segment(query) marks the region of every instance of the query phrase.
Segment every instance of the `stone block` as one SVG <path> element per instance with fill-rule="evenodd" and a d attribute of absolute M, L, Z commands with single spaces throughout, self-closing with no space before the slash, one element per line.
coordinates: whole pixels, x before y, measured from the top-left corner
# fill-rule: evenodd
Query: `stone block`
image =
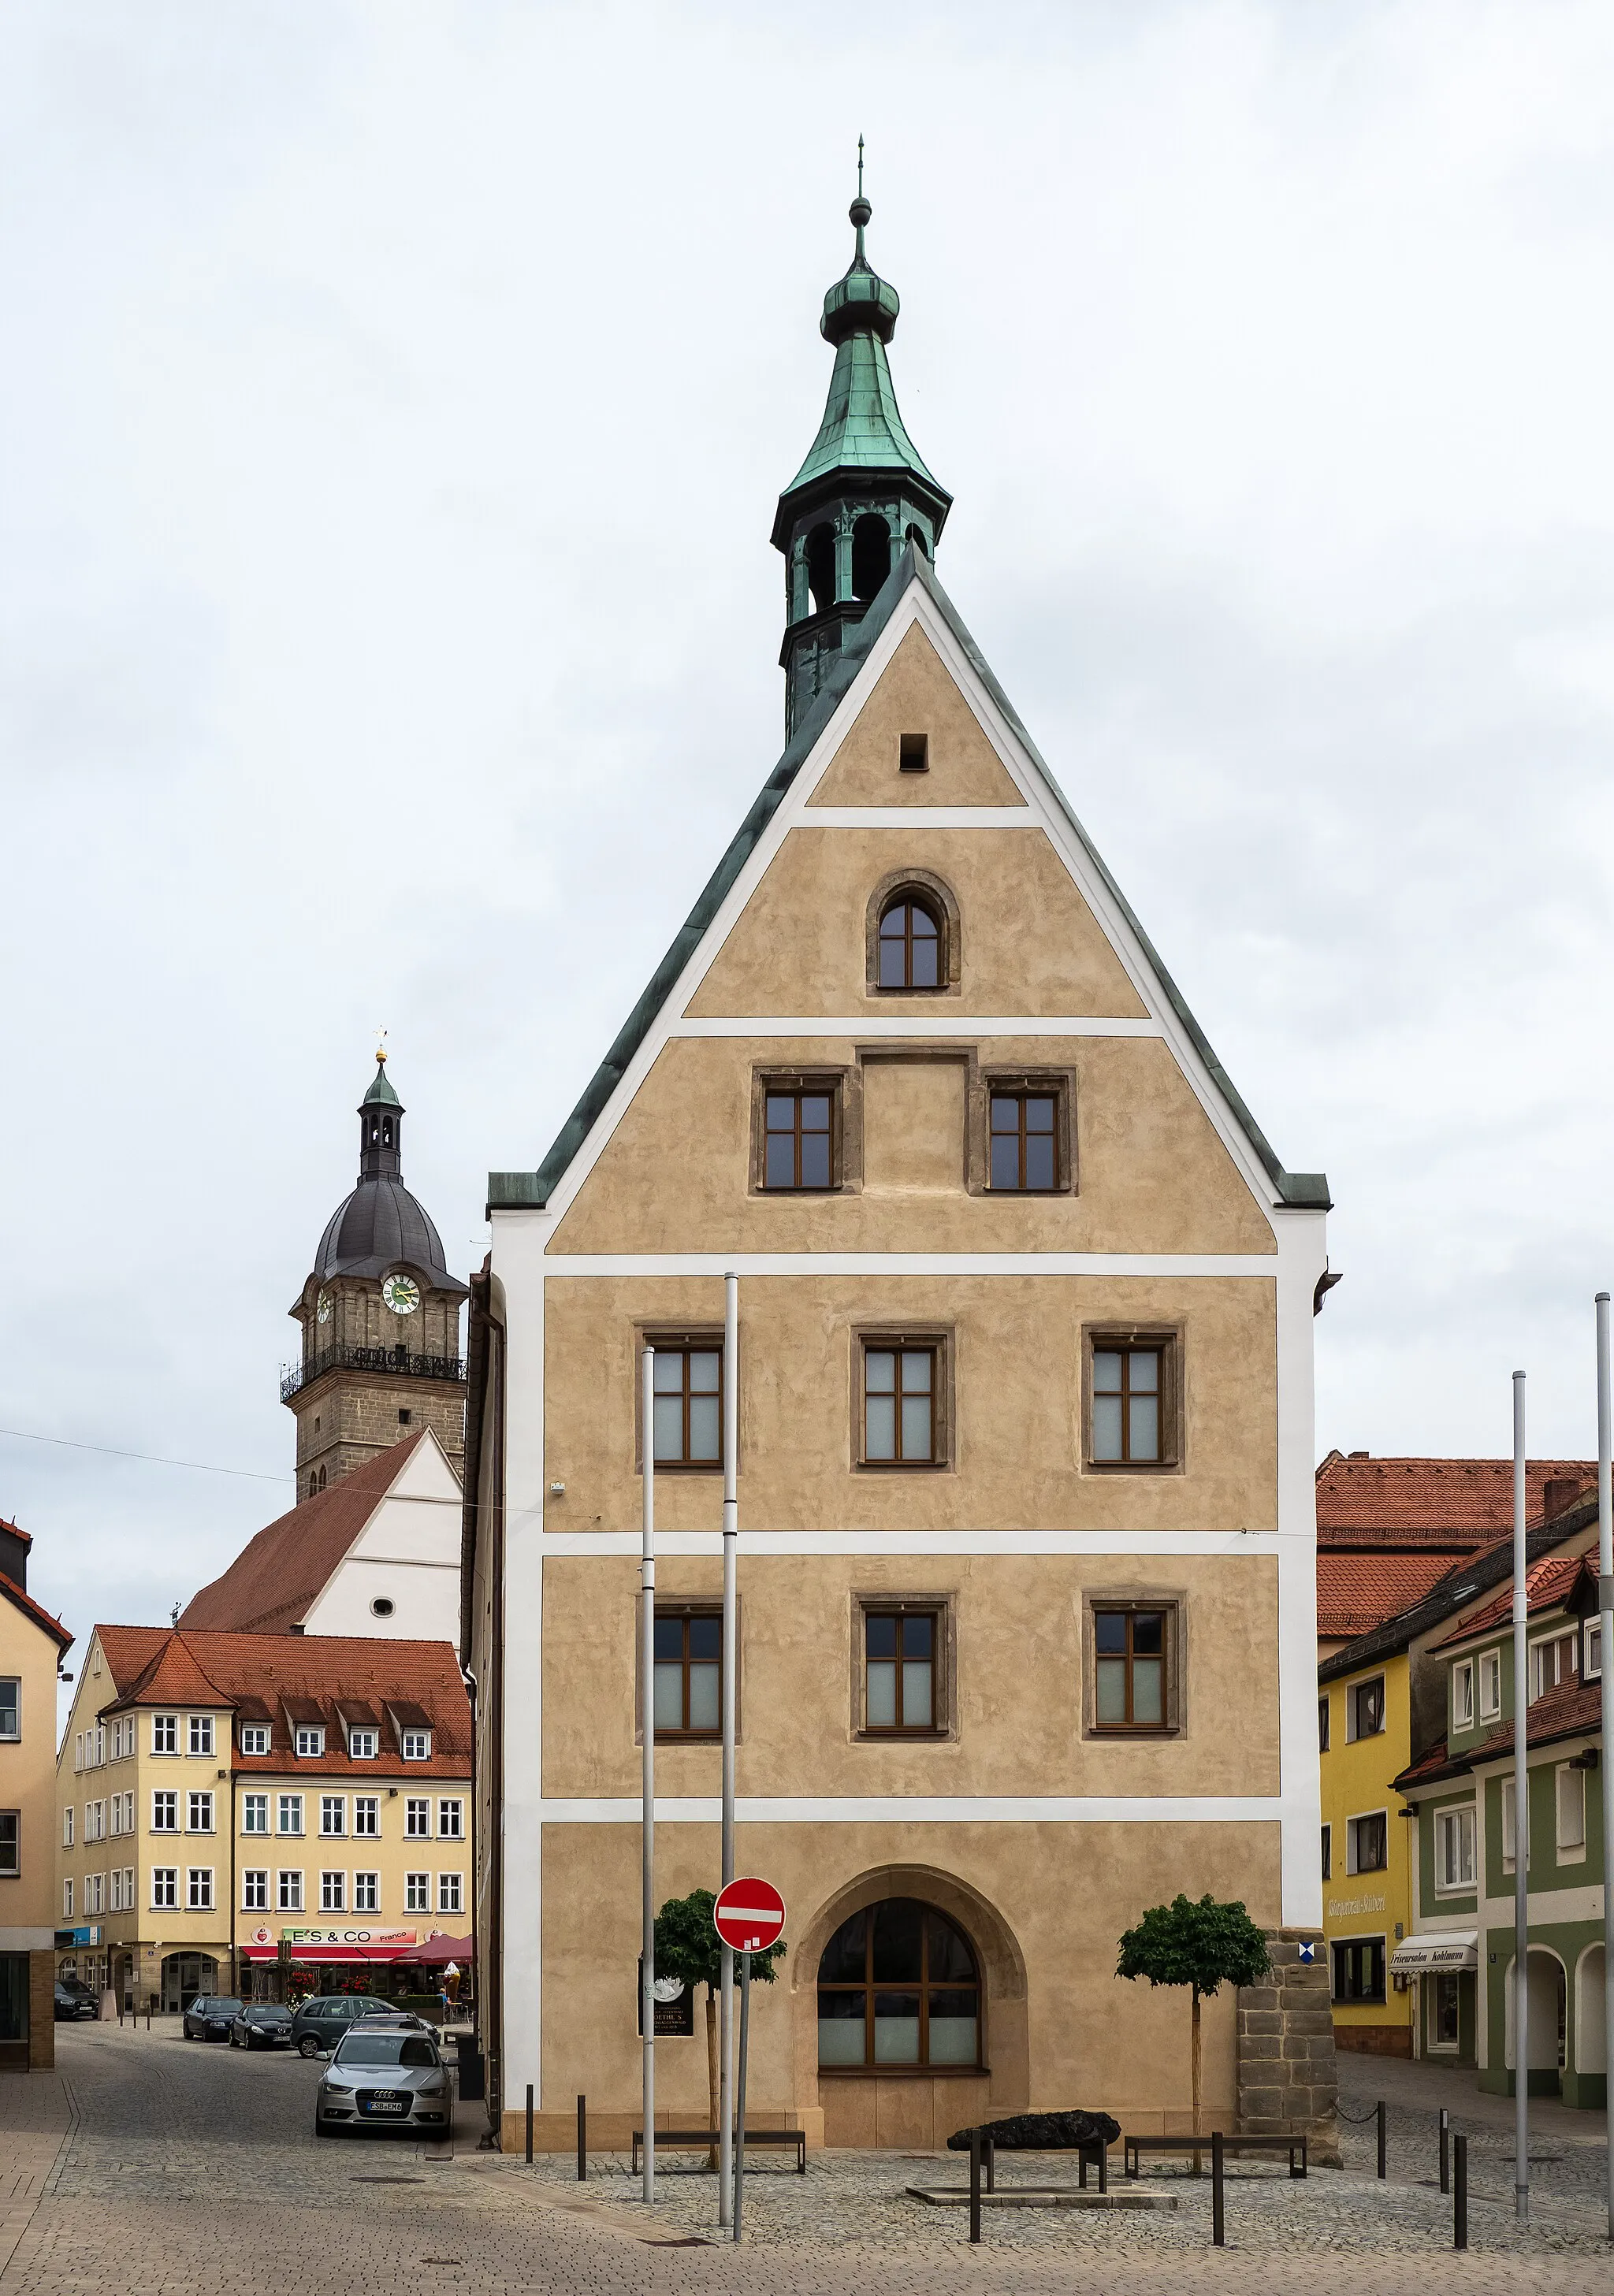
<path fill-rule="evenodd" d="M 1259 2037 L 1281 2035 L 1286 2022 L 1280 2012 L 1240 2009 L 1238 2027 L 1241 2036 Z"/>
<path fill-rule="evenodd" d="M 1274 1986 L 1256 1986 L 1241 1988 L 1239 1997 L 1239 2006 L 1252 2011 L 1276 2012 L 1280 2006 L 1278 1988 Z"/>
<path fill-rule="evenodd" d="M 1241 2091 L 1239 2104 L 1240 2120 L 1248 2120 L 1253 2116 L 1276 2117 L 1287 2109 L 1287 2093 L 1282 2087 L 1252 2087 Z"/>

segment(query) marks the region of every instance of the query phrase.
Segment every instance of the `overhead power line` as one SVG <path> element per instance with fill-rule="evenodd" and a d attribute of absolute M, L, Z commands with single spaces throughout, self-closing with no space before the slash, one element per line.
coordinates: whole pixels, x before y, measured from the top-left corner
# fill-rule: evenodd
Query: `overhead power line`
<path fill-rule="evenodd" d="M 0 1437 L 38 1442 L 121 1458 L 241 1478 L 294 1484 L 294 1478 L 168 1457 L 135 1452 L 21 1431 L 0 1429 Z"/>

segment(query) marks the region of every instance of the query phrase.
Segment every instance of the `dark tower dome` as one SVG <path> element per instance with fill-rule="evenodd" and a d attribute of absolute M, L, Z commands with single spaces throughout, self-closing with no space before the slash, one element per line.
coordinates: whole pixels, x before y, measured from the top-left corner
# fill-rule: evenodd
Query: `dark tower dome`
<path fill-rule="evenodd" d="M 384 1052 L 378 1054 L 376 1075 L 358 1109 L 361 1124 L 361 1156 L 358 1184 L 328 1221 L 316 1254 L 313 1273 L 320 1283 L 340 1275 L 379 1277 L 403 1261 L 428 1275 L 434 1288 L 467 1297 L 467 1287 L 448 1270 L 441 1240 L 429 1215 L 401 1182 L 400 1136 L 404 1108 L 386 1077 Z"/>

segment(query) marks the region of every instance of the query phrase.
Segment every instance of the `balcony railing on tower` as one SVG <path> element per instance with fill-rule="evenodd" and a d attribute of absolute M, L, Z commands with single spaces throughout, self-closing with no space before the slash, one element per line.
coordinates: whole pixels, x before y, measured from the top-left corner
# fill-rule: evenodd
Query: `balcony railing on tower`
<path fill-rule="evenodd" d="M 455 1356 L 412 1353 L 402 1343 L 388 1347 L 366 1347 L 337 1343 L 327 1347 L 296 1365 L 282 1365 L 280 1396 L 283 1403 L 330 1371 L 339 1369 L 464 1383 L 466 1375 L 464 1359 Z"/>

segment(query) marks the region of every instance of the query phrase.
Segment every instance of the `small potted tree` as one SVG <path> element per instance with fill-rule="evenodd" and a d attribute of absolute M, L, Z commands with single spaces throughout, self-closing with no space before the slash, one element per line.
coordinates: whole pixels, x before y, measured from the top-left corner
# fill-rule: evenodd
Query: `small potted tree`
<path fill-rule="evenodd" d="M 718 2130 L 721 2108 L 718 2038 L 717 1992 L 721 1981 L 721 1944 L 713 1924 L 714 1893 L 699 1888 L 682 1898 L 667 1900 L 655 1917 L 654 1950 L 656 1976 L 678 1978 L 692 1989 L 697 1983 L 706 1987 L 705 2020 L 709 2089 L 709 2129 Z M 751 1960 L 753 1980 L 771 1983 L 775 1979 L 774 1962 L 787 1950 L 782 1939 L 770 1948 L 752 1952 Z M 709 2166 L 715 2170 L 719 2164 L 715 2151 L 709 2155 Z M 738 1984 L 739 1956 L 735 1956 L 735 1984 Z"/>
<path fill-rule="evenodd" d="M 1241 1901 L 1218 1902 L 1207 1893 L 1196 1903 L 1181 1892 L 1170 1904 L 1151 1907 L 1120 1939 L 1116 1976 L 1132 1980 L 1146 1978 L 1152 1986 L 1190 1987 L 1191 1993 L 1191 2070 L 1192 2135 L 1201 2134 L 1201 1999 L 1215 1995 L 1224 1982 L 1239 1986 L 1254 1983 L 1269 1972 L 1271 1964 L 1265 1940 Z M 1198 2174 L 1201 2156 L 1194 2152 L 1194 2169 Z"/>

